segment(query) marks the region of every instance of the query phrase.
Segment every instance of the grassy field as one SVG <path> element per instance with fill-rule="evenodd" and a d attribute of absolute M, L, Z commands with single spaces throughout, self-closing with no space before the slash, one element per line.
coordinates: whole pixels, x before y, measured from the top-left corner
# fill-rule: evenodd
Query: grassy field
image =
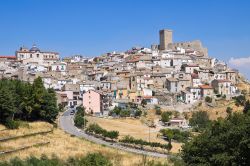
<path fill-rule="evenodd" d="M 90 142 L 70 135 L 61 130 L 62 129 L 55 128 L 52 133 L 44 135 L 38 135 L 30 137 L 22 138 L 5 142 L 0 142 L 0 150 L 3 151 L 8 150 L 15 149 L 19 147 L 30 145 L 36 143 L 44 142 L 48 141 L 50 142 L 47 146 L 34 147 L 24 150 L 0 156 L 0 160 L 8 160 L 16 156 L 22 158 L 22 159 L 32 155 L 39 157 L 43 154 L 50 156 L 55 155 L 64 160 L 65 160 L 69 157 L 78 157 L 83 156 L 89 153 L 93 153 L 98 152 L 109 158 L 115 165 L 119 165 L 123 166 L 130 165 L 140 165 L 145 158 L 143 156 L 125 152 L 107 147 L 100 145 L 95 144 Z M 16 130 L 3 130 L 5 127 L 0 125 L 0 130 L 1 138 L 6 138 L 4 137 L 26 134 L 33 133 L 36 131 L 46 131 L 52 128 L 52 125 L 44 122 L 36 122 L 34 123 L 30 123 L 21 127 L 20 129 Z M 166 162 L 166 159 L 147 157 L 147 160 L 153 160 L 157 162 Z"/>
<path fill-rule="evenodd" d="M 143 121 L 145 120 L 140 119 L 132 119 L 128 118 L 120 119 L 109 119 L 93 117 L 87 117 L 89 124 L 92 123 L 96 123 L 100 125 L 102 127 L 107 130 L 115 130 L 119 131 L 120 136 L 118 137 L 121 138 L 126 135 L 130 135 L 136 138 L 139 138 L 144 140 L 149 141 L 149 135 L 150 137 L 150 141 L 153 142 L 168 143 L 162 139 L 157 137 L 158 134 L 160 129 L 158 128 L 150 128 L 142 122 Z M 171 151 L 173 153 L 178 153 L 180 149 L 182 144 L 180 143 L 178 143 L 172 142 L 173 147 Z M 150 130 L 150 135 L 149 133 Z"/>

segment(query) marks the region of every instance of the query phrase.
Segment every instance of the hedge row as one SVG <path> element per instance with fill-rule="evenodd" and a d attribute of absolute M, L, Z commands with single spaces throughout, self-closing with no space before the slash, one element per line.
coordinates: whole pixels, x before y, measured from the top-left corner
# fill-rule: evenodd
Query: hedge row
<path fill-rule="evenodd" d="M 121 141 L 119 142 L 132 144 L 146 146 L 154 147 L 158 147 L 164 149 L 170 150 L 172 148 L 171 144 L 163 144 L 156 142 L 148 142 L 141 139 L 135 139 L 134 137 L 130 136 L 124 136 L 126 137 L 122 137 L 124 138 L 118 141 Z"/>
<path fill-rule="evenodd" d="M 113 139 L 111 140 L 116 139 L 117 139 L 119 135 L 119 132 L 117 131 L 108 131 L 100 127 L 98 124 L 94 123 L 95 124 L 90 124 L 86 130 L 87 132 L 103 136 L 103 137 Z"/>

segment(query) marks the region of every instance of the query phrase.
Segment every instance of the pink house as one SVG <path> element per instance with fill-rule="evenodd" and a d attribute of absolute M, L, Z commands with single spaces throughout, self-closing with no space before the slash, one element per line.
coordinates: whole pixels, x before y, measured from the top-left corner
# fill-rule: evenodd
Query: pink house
<path fill-rule="evenodd" d="M 104 111 L 106 111 L 108 106 L 107 102 L 106 95 L 102 93 L 104 92 L 94 90 L 90 90 L 83 94 L 83 105 L 85 108 L 87 113 L 89 113 L 98 116 L 103 115 Z"/>

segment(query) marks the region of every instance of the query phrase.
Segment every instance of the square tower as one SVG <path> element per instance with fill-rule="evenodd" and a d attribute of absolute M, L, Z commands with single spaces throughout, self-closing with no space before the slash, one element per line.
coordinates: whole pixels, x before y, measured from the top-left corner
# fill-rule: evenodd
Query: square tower
<path fill-rule="evenodd" d="M 172 44 L 172 30 L 164 29 L 159 31 L 160 39 L 160 44 L 159 48 L 160 50 L 164 50 L 168 49 L 168 46 L 171 42 Z"/>

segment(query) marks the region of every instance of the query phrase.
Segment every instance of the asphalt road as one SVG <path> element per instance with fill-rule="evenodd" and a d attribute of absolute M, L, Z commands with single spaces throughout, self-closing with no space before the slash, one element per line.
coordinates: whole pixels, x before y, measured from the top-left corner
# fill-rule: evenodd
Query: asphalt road
<path fill-rule="evenodd" d="M 121 150 L 138 154 L 150 156 L 155 157 L 165 158 L 169 156 L 169 155 L 154 152 L 150 152 L 142 150 L 132 148 L 123 146 L 117 143 L 113 143 L 102 140 L 95 137 L 87 134 L 83 131 L 75 127 L 74 124 L 73 119 L 74 115 L 70 115 L 71 109 L 65 112 L 64 112 L 62 116 L 60 116 L 60 119 L 59 124 L 62 129 L 68 133 L 74 135 L 78 137 L 84 138 L 92 142 L 103 145 Z"/>

